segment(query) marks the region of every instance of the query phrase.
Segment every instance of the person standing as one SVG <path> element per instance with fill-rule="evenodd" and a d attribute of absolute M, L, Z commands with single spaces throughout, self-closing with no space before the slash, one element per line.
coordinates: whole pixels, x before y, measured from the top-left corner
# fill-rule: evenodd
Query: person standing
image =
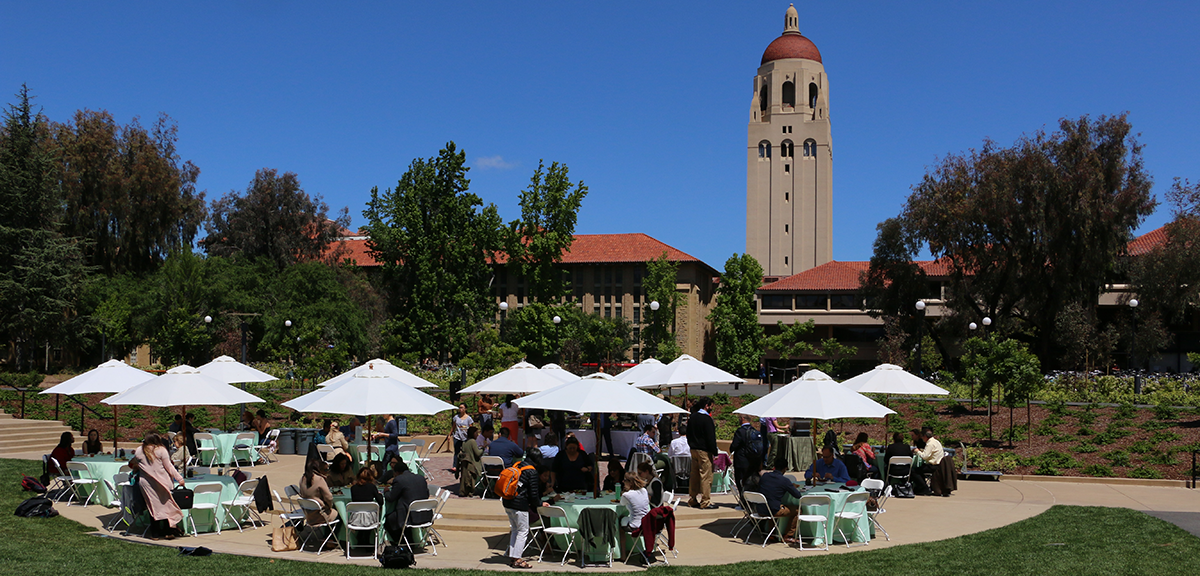
<path fill-rule="evenodd" d="M 377 418 L 377 424 L 382 424 L 382 431 L 373 434 L 374 440 L 385 440 L 385 452 L 384 461 L 390 461 L 391 457 L 398 454 L 398 442 L 399 430 L 398 423 L 392 414 L 388 414 L 385 421 L 385 416 L 381 416 Z"/>
<path fill-rule="evenodd" d="M 713 475 L 713 461 L 718 452 L 716 441 L 715 426 L 708 410 L 712 400 L 706 397 L 698 400 L 693 405 L 693 411 L 689 418 L 686 435 L 690 449 L 691 463 L 688 506 L 703 509 L 711 508 L 711 487 Z"/>
<path fill-rule="evenodd" d="M 501 427 L 508 429 L 510 433 L 509 438 L 514 441 L 518 438 L 519 426 L 520 422 L 518 406 L 512 401 L 516 398 L 512 394 L 508 394 L 504 403 L 500 404 L 497 408 L 500 414 Z"/>
<path fill-rule="evenodd" d="M 471 416 L 467 414 L 467 409 L 465 404 L 459 404 L 458 409 L 458 413 L 452 417 L 451 436 L 453 444 L 453 460 L 452 471 L 457 479 L 460 471 L 458 466 L 459 456 L 463 445 L 469 437 L 468 434 L 468 429 L 475 423 Z"/>
<path fill-rule="evenodd" d="M 612 455 L 616 454 L 611 435 L 612 425 L 612 420 L 609 414 L 605 413 L 594 413 L 592 417 L 597 434 L 596 449 L 596 454 L 601 455 L 605 453 L 603 450 L 607 444 L 608 454 Z"/>
<path fill-rule="evenodd" d="M 162 440 L 157 433 L 149 433 L 144 439 L 141 446 L 135 449 L 130 467 L 138 471 L 138 485 L 142 492 L 147 509 L 154 522 L 153 526 L 155 538 L 164 537 L 170 540 L 182 534 L 176 526 L 183 518 L 182 511 L 172 497 L 171 490 L 174 485 L 185 487 L 184 479 L 171 463 L 167 449 L 162 444 Z"/>
<path fill-rule="evenodd" d="M 468 428 L 467 435 L 468 439 L 463 443 L 461 451 L 456 461 L 460 477 L 459 496 L 464 497 L 470 497 L 474 495 L 476 485 L 482 472 L 481 458 L 485 454 L 476 439 L 477 429 L 474 425 Z"/>
<path fill-rule="evenodd" d="M 743 414 L 739 416 L 740 426 L 734 433 L 730 448 L 733 460 L 735 483 L 740 494 L 744 480 L 748 475 L 751 467 L 761 468 L 763 445 L 762 438 L 758 431 L 754 429 L 751 423 L 751 417 Z"/>
<path fill-rule="evenodd" d="M 520 472 L 515 498 L 503 499 L 502 503 L 510 523 L 510 538 L 507 554 L 510 560 L 510 567 L 528 569 L 532 566 L 522 558 L 530 525 L 530 514 L 540 506 L 549 506 L 549 503 L 541 501 L 542 487 L 549 481 L 549 469 L 545 467 L 540 468 L 529 466 Z"/>

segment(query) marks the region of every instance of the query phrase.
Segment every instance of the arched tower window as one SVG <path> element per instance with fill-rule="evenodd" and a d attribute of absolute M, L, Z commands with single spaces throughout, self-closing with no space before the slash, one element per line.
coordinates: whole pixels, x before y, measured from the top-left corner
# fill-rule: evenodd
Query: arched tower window
<path fill-rule="evenodd" d="M 761 111 L 766 111 L 769 106 L 769 85 L 765 84 L 760 88 L 759 101 Z"/>
<path fill-rule="evenodd" d="M 816 108 L 819 93 L 819 89 L 815 83 L 810 83 L 809 88 L 809 108 Z"/>
<path fill-rule="evenodd" d="M 771 158 L 771 144 L 767 141 L 761 141 L 758 146 L 758 155 L 759 159 L 767 159 Z"/>
<path fill-rule="evenodd" d="M 795 84 L 791 81 L 785 81 L 782 86 L 782 101 L 785 106 L 795 107 L 796 102 L 795 91 Z"/>
<path fill-rule="evenodd" d="M 792 158 L 794 155 L 794 146 L 791 140 L 786 140 L 781 143 L 781 147 L 780 158 Z"/>
<path fill-rule="evenodd" d="M 804 142 L 803 147 L 803 156 L 808 158 L 815 157 L 816 151 L 817 146 L 815 140 L 809 139 Z"/>

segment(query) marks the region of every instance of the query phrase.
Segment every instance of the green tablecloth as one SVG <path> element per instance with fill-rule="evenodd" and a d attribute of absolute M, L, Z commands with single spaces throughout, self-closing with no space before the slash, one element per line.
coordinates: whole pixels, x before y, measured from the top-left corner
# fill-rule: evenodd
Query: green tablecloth
<path fill-rule="evenodd" d="M 370 444 L 371 459 L 377 461 L 382 461 L 386 452 L 386 445 L 380 442 L 375 442 Z M 358 446 L 368 446 L 368 442 L 350 442 L 350 452 L 354 456 L 356 467 L 366 463 L 366 459 L 358 459 Z M 400 453 L 405 462 L 410 465 L 410 469 L 413 468 L 412 463 L 417 456 L 417 452 Z M 399 442 L 398 445 L 407 445 L 412 443 Z"/>
<path fill-rule="evenodd" d="M 766 469 L 770 469 L 773 465 L 776 453 L 781 447 L 787 452 L 788 471 L 801 472 L 807 469 L 813 463 L 813 446 L 811 437 L 794 437 L 783 434 L 776 434 L 771 436 L 771 443 L 768 453 Z"/>
<path fill-rule="evenodd" d="M 232 500 L 238 495 L 238 485 L 235 479 L 229 476 L 220 476 L 213 474 L 185 478 L 185 485 L 193 490 L 197 485 L 205 483 L 222 483 L 222 490 L 219 495 L 215 494 L 197 494 L 193 503 L 213 503 L 218 504 L 217 509 L 211 511 L 207 510 L 183 510 L 184 518 L 180 526 L 187 533 L 191 533 L 191 523 L 188 519 L 194 511 L 196 530 L 202 533 L 215 531 L 215 519 L 211 516 L 215 514 L 220 521 L 222 530 L 227 529 L 236 529 L 237 527 L 224 512 L 224 508 L 220 503 Z M 234 516 L 239 516 L 235 511 Z"/>
<path fill-rule="evenodd" d="M 128 465 L 128 460 L 117 460 L 111 455 L 99 455 L 92 457 L 81 457 L 75 458 L 71 461 L 87 464 L 90 478 L 101 481 L 91 501 L 111 508 L 113 499 L 117 499 L 102 482 L 106 480 L 117 490 L 116 483 L 113 478 L 119 471 L 122 466 Z M 81 502 L 87 498 L 86 491 L 81 488 L 76 488 L 76 494 Z"/>
<path fill-rule="evenodd" d="M 345 526 L 348 520 L 348 516 L 346 510 L 346 504 L 352 501 L 351 495 L 349 486 L 341 489 L 334 488 L 333 499 L 334 507 L 338 514 L 340 520 L 337 530 L 337 537 L 344 542 L 347 538 L 347 530 Z M 379 533 L 379 542 L 386 542 L 388 535 L 384 527 L 384 518 L 387 512 L 391 510 L 392 506 L 385 500 L 381 510 Z M 381 489 L 381 493 L 386 491 Z"/>
<path fill-rule="evenodd" d="M 553 504 L 562 508 L 567 516 L 567 526 L 579 529 L 578 519 L 582 510 L 586 508 L 606 508 L 612 510 L 617 514 L 618 520 L 622 517 L 628 515 L 628 510 L 619 503 L 619 497 L 611 494 L 602 494 L 600 498 L 577 498 L 572 502 L 560 501 Z M 590 549 L 586 559 L 590 562 L 606 561 L 607 557 L 606 552 Z M 561 550 L 565 550 L 567 545 L 566 537 L 558 536 L 554 538 L 554 545 Z M 609 544 L 619 552 L 621 548 L 620 535 L 622 531 L 618 521 L 617 531 L 618 537 Z M 552 525 L 561 526 L 561 520 L 555 520 Z M 578 549 L 579 540 L 577 540 L 573 550 Z"/>
<path fill-rule="evenodd" d="M 213 439 L 213 446 L 217 448 L 217 452 L 214 465 L 235 463 L 233 446 L 236 444 L 235 440 L 239 432 L 232 432 L 228 433 L 212 433 Z M 254 440 L 253 444 L 257 445 L 259 441 L 259 437 L 257 431 L 251 431 L 247 433 L 253 434 Z M 208 465 L 208 462 L 202 462 L 201 465 Z M 244 459 L 246 455 L 242 455 Z"/>
<path fill-rule="evenodd" d="M 831 500 L 831 506 L 805 506 L 801 509 L 800 514 L 817 515 L 824 515 L 827 519 L 825 526 L 826 530 L 825 542 L 841 542 L 841 537 L 834 522 L 834 514 L 841 511 L 844 504 L 851 494 L 864 491 L 861 487 L 852 487 L 852 491 L 840 491 L 843 485 L 839 483 L 830 483 L 805 489 L 803 495 L 828 495 Z M 870 538 L 871 533 L 871 525 L 866 512 L 865 502 L 846 509 L 847 512 L 860 512 L 863 516 L 857 520 L 857 531 L 853 531 L 855 527 L 847 522 L 842 531 L 854 542 L 862 542 L 859 532 Z M 799 534 L 806 537 L 814 536 L 815 524 L 801 524 L 798 529 Z M 790 495 L 785 494 L 783 504 L 794 507 L 798 505 L 798 500 Z M 778 522 L 781 531 L 784 527 L 782 521 Z M 821 543 L 814 542 L 815 547 Z"/>

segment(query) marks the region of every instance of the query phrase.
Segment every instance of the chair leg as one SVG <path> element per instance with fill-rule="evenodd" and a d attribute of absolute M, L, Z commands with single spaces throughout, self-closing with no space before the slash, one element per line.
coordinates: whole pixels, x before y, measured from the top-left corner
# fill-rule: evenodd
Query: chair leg
<path fill-rule="evenodd" d="M 873 514 L 870 518 L 873 525 L 879 530 L 884 533 L 886 541 L 890 541 L 890 536 L 884 528 L 878 521 Z"/>

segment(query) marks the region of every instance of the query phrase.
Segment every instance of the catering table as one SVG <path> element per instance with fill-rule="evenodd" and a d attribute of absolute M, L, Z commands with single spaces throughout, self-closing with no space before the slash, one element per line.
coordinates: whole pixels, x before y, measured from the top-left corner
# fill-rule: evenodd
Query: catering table
<path fill-rule="evenodd" d="M 598 498 L 581 498 L 577 497 L 572 501 L 559 500 L 553 504 L 564 509 L 567 517 L 567 526 L 579 529 L 578 521 L 581 511 L 586 508 L 604 508 L 612 510 L 617 514 L 618 520 L 622 517 L 628 515 L 628 510 L 620 504 L 619 497 L 612 492 L 604 493 Z M 589 549 L 587 561 L 606 561 L 607 555 L 599 551 Z M 567 546 L 567 540 L 565 536 L 555 536 L 554 545 L 560 550 L 565 550 Z M 619 524 L 616 531 L 618 538 L 609 544 L 619 552 L 621 548 L 620 535 L 622 531 Z M 556 519 L 552 522 L 552 526 L 561 526 L 561 520 Z M 579 539 L 571 549 L 578 549 Z"/>
<path fill-rule="evenodd" d="M 197 485 L 205 483 L 219 483 L 223 485 L 219 497 L 214 494 L 197 494 L 193 503 L 214 503 L 219 504 L 214 511 L 183 510 L 183 519 L 179 527 L 189 534 L 192 527 L 188 519 L 192 512 L 196 512 L 195 524 L 198 532 L 214 532 L 215 520 L 220 520 L 221 530 L 238 528 L 225 513 L 224 508 L 220 503 L 233 500 L 238 494 L 238 485 L 234 477 L 208 474 L 195 476 L 191 478 L 185 478 L 185 486 L 194 490 Z M 216 515 L 217 519 L 211 518 L 212 513 Z"/>
<path fill-rule="evenodd" d="M 865 491 L 860 487 L 848 487 L 848 491 L 843 491 L 844 483 L 827 483 L 806 488 L 802 485 L 796 485 L 802 490 L 804 495 L 828 495 L 831 500 L 831 506 L 804 506 L 799 513 L 809 515 L 824 515 L 827 519 L 826 526 L 825 542 L 841 542 L 834 519 L 834 514 L 841 511 L 847 499 L 852 493 Z M 851 532 L 852 526 L 847 526 L 842 529 L 853 542 L 861 542 L 860 533 L 871 537 L 872 528 L 864 503 L 845 509 L 849 512 L 858 512 L 863 515 L 857 520 L 857 531 Z M 814 536 L 815 524 L 805 523 L 798 526 L 798 534 L 807 537 Z M 798 505 L 799 500 L 788 494 L 784 494 L 783 504 L 794 507 Z M 785 527 L 781 519 L 777 520 L 781 531 Z M 814 542 L 812 546 L 820 546 L 821 542 Z"/>
<path fill-rule="evenodd" d="M 776 453 L 781 449 L 785 450 L 787 455 L 788 471 L 797 472 L 804 472 L 813 463 L 813 446 L 811 437 L 799 437 L 780 434 L 775 434 L 770 437 L 771 442 L 767 459 L 767 468 L 772 467 Z"/>
<path fill-rule="evenodd" d="M 86 464 L 89 471 L 89 477 L 100 481 L 92 498 L 92 503 L 98 503 L 106 507 L 111 507 L 113 500 L 117 498 L 104 484 L 105 479 L 118 491 L 113 476 L 119 472 L 121 467 L 128 465 L 128 458 L 119 460 L 113 455 L 102 454 L 92 457 L 81 457 L 73 458 L 72 461 Z M 76 488 L 76 496 L 82 500 L 87 498 L 86 492 L 81 488 Z M 132 451 L 127 451 L 127 456 L 132 454 Z"/>
<path fill-rule="evenodd" d="M 259 437 L 257 431 L 246 431 L 244 432 L 215 432 L 211 433 L 213 437 L 213 444 L 217 449 L 214 465 L 236 463 L 233 456 L 235 441 L 238 435 L 246 432 L 253 434 L 254 440 L 253 444 L 257 445 L 259 441 Z M 201 465 L 207 465 L 207 462 L 202 462 Z"/>

